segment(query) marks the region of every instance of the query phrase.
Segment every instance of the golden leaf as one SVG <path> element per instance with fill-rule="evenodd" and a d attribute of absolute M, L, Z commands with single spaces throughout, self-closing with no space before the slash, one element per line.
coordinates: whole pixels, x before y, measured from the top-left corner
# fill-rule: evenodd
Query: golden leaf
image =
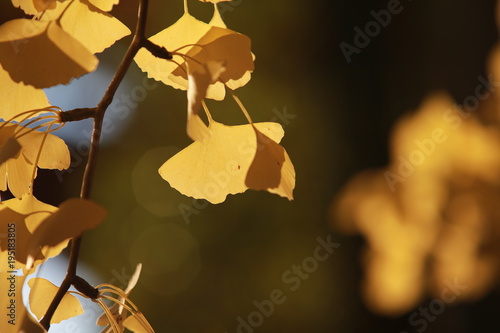
<path fill-rule="evenodd" d="M 3 143 L 0 147 L 0 165 L 2 164 L 11 158 L 15 158 L 20 152 L 22 147 L 16 139 L 12 137 L 8 137 Z"/>
<path fill-rule="evenodd" d="M 9 271 L 0 271 L 0 291 L 5 292 L 5 293 L 0 299 L 0 307 L 3 309 L 4 315 L 0 323 L 0 332 L 5 333 L 18 333 L 22 332 L 27 333 L 42 333 L 46 331 L 31 317 L 23 303 L 22 287 L 27 276 L 14 274 Z"/>
<path fill-rule="evenodd" d="M 55 247 L 62 243 L 66 243 L 72 238 L 79 236 L 85 231 L 94 228 L 104 220 L 106 213 L 102 207 L 89 200 L 73 198 L 65 201 L 59 206 L 59 210 L 42 221 L 34 231 L 26 244 L 28 255 L 27 267 L 30 268 L 31 264 L 40 253 L 47 249 Z"/>
<path fill-rule="evenodd" d="M 187 120 L 187 134 L 194 140 L 201 140 L 208 137 L 211 134 L 208 128 L 198 115 L 202 104 L 202 100 L 206 97 L 207 90 L 210 84 L 213 84 L 218 79 L 225 69 L 222 62 L 216 62 L 210 61 L 201 65 L 195 62 L 188 62 L 188 70 L 189 74 L 188 78 L 189 84 L 187 94 L 188 103 Z"/>
<path fill-rule="evenodd" d="M 198 20 L 186 12 L 180 19 L 171 26 L 151 37 L 152 42 L 165 48 L 170 51 L 176 50 L 200 63 L 205 65 L 208 61 L 217 62 L 222 62 L 227 69 L 220 79 L 234 89 L 243 85 L 248 82 L 249 74 L 254 68 L 252 55 L 250 49 L 251 43 L 248 37 L 228 29 L 212 26 Z M 151 77 L 175 88 L 184 90 L 188 89 L 188 76 L 184 58 L 174 58 L 180 67 L 174 62 L 156 58 L 149 51 L 141 49 L 135 57 L 136 62 L 142 70 L 148 73 L 148 77 Z M 221 100 L 225 97 L 225 88 L 222 82 L 216 82 L 208 88 L 206 98 Z"/>
<path fill-rule="evenodd" d="M 26 266 L 26 260 L 28 255 L 28 251 L 26 246 L 34 231 L 43 221 L 53 213 L 57 211 L 57 208 L 39 201 L 33 195 L 26 195 L 21 199 L 14 198 L 6 201 L 0 202 L 0 233 L 7 234 L 15 229 L 16 249 L 13 266 L 10 265 L 9 252 L 7 242 L 0 242 L 0 271 L 7 271 L 15 269 L 22 269 L 25 273 L 30 271 Z M 48 258 L 59 254 L 67 244 L 67 242 L 52 248 L 45 249 L 35 258 L 34 267 Z"/>
<path fill-rule="evenodd" d="M 28 284 L 31 289 L 30 291 L 29 298 L 30 309 L 39 321 L 44 316 L 51 302 L 58 290 L 56 286 L 49 281 L 43 278 L 33 278 L 28 280 Z M 84 311 L 80 303 L 76 297 L 67 292 L 63 297 L 50 322 L 52 324 L 60 323 L 61 321 L 69 319 L 82 314 Z"/>
<path fill-rule="evenodd" d="M 0 129 L 0 147 L 5 146 L 8 141 L 15 137 L 21 146 L 21 154 L 12 157 L 2 164 L 0 164 L 0 190 L 5 191 L 8 187 L 13 195 L 20 199 L 24 193 L 25 194 L 29 192 L 34 165 L 38 151 L 45 136 L 45 141 L 38 161 L 37 166 L 41 168 L 64 170 L 70 166 L 70 155 L 67 147 L 63 140 L 53 135 L 36 131 L 32 131 L 17 138 L 21 134 L 26 133 L 29 129 L 15 124 L 5 124 Z"/>
<path fill-rule="evenodd" d="M 0 62 L 3 68 L 7 71 L 15 82 L 23 82 L 39 88 L 45 88 L 59 84 L 66 84 L 73 78 L 86 74 L 96 69 L 98 62 L 97 58 L 80 43 L 63 30 L 57 22 L 43 22 L 26 19 L 16 19 L 7 22 L 0 26 Z"/>
<path fill-rule="evenodd" d="M 12 0 L 13 5 L 23 10 L 26 14 L 31 15 L 35 15 L 42 12 L 47 9 L 50 9 L 55 7 L 57 1 L 62 1 L 60 0 Z"/>
<path fill-rule="evenodd" d="M 280 141 L 284 134 L 282 127 L 277 123 L 260 123 L 235 126 L 228 126 L 212 121 L 209 126 L 212 135 L 203 140 L 194 142 L 164 163 L 159 170 L 160 175 L 174 188 L 185 195 L 200 199 L 205 199 L 213 203 L 223 202 L 228 194 L 242 193 L 249 188 L 262 189 L 291 199 L 295 180 L 295 171 L 285 150 L 278 149 L 275 145 Z M 270 170 L 262 169 L 262 166 L 275 164 Z M 280 173 L 275 172 L 279 169 Z M 278 162 L 282 164 L 278 166 Z"/>
<path fill-rule="evenodd" d="M 63 14 L 60 22 L 62 29 L 88 49 L 92 53 L 98 53 L 112 45 L 118 40 L 130 34 L 131 30 L 114 17 L 85 0 L 76 0 L 71 2 L 59 3 L 54 10 L 46 11 L 42 17 L 42 21 L 56 20 Z"/>
<path fill-rule="evenodd" d="M 207 3 L 207 2 L 216 4 L 217 3 L 226 2 L 233 1 L 231 0 L 199 0 L 199 1 Z"/>
<path fill-rule="evenodd" d="M 0 118 L 7 120 L 12 118 L 24 111 L 42 108 L 49 106 L 49 102 L 43 90 L 34 88 L 34 87 L 20 83 L 14 82 L 6 71 L 0 66 L 0 91 Z M 33 117 L 38 114 L 34 114 L 30 116 Z"/>
<path fill-rule="evenodd" d="M 88 0 L 91 4 L 100 9 L 107 12 L 111 11 L 111 10 L 115 4 L 116 6 L 119 2 L 119 0 Z"/>

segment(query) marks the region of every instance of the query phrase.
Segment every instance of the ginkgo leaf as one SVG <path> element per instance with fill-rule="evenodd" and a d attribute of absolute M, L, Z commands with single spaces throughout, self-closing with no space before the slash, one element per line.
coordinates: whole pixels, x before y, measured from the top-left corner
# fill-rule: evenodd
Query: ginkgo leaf
<path fill-rule="evenodd" d="M 136 333 L 150 333 L 154 332 L 153 330 L 147 321 L 143 322 L 142 323 L 138 316 L 141 316 L 141 319 L 145 320 L 144 316 L 140 313 L 137 314 L 132 316 L 127 317 L 123 322 L 123 326 L 129 330 Z"/>
<path fill-rule="evenodd" d="M 40 320 L 45 314 L 50 304 L 58 290 L 58 287 L 53 284 L 49 281 L 43 278 L 31 278 L 28 282 L 28 284 L 31 289 L 29 296 L 29 300 L 30 308 L 34 315 Z M 79 315 L 83 313 L 84 311 L 80 303 L 76 297 L 67 292 L 63 297 L 50 322 L 52 324 L 56 324 Z"/>
<path fill-rule="evenodd" d="M 124 311 L 124 306 L 117 303 L 114 303 L 109 309 L 109 311 L 122 330 L 124 321 L 128 316 L 128 312 Z M 127 287 L 124 292 L 127 297 L 136 285 L 139 279 L 142 268 L 142 263 L 138 263 L 133 274 L 130 278 Z M 99 326 L 108 326 L 101 332 L 112 332 L 109 319 L 106 313 L 104 313 L 97 319 L 96 324 Z M 119 299 L 120 302 L 124 302 L 124 298 L 120 296 Z"/>
<path fill-rule="evenodd" d="M 83 199 L 72 198 L 64 202 L 59 206 L 59 210 L 45 219 L 33 232 L 26 245 L 28 256 L 27 267 L 30 268 L 31 264 L 43 249 L 57 246 L 59 244 L 67 241 L 72 238 L 80 235 L 85 231 L 94 228 L 104 220 L 106 212 L 101 206 L 91 201 Z"/>
<path fill-rule="evenodd" d="M 35 15 L 39 13 L 45 11 L 43 10 L 54 8 L 57 0 L 12 0 L 13 5 L 23 10 L 26 14 L 31 15 Z"/>
<path fill-rule="evenodd" d="M 248 78 L 248 73 L 253 71 L 253 59 L 250 49 L 251 44 L 249 38 L 232 30 L 213 26 L 198 20 L 186 12 L 180 19 L 171 26 L 149 38 L 154 43 L 164 47 L 171 51 L 177 50 L 179 54 L 185 54 L 190 58 L 203 64 L 209 61 L 222 62 L 228 69 L 220 79 L 224 82 L 229 82 L 233 90 L 247 82 L 241 81 L 243 77 Z M 188 77 L 184 57 L 174 56 L 175 62 L 158 59 L 146 50 L 142 49 L 136 55 L 135 60 L 139 67 L 151 77 L 175 88 L 184 90 L 188 89 Z M 221 100 L 225 97 L 225 88 L 223 83 L 217 81 L 208 88 L 206 98 Z M 233 81 L 238 82 L 234 85 Z"/>
<path fill-rule="evenodd" d="M 0 165 L 2 164 L 11 158 L 13 158 L 17 156 L 20 152 L 22 147 L 16 139 L 12 137 L 8 137 L 3 143 L 0 147 Z"/>
<path fill-rule="evenodd" d="M 34 230 L 48 217 L 52 214 L 57 211 L 57 207 L 52 206 L 41 202 L 31 195 L 26 195 L 19 199 L 12 199 L 0 202 L 0 234 L 8 234 L 10 228 L 15 228 L 16 244 L 15 262 L 11 265 L 8 260 L 8 247 L 7 242 L 0 242 L 0 271 L 4 271 L 16 269 L 22 269 L 25 273 L 29 271 L 26 267 L 26 261 L 28 254 L 26 245 L 31 237 Z M 59 254 L 67 244 L 67 242 L 48 249 L 44 249 L 40 255 L 36 256 L 34 266 L 39 264 L 48 258 Z"/>
<path fill-rule="evenodd" d="M 23 82 L 39 88 L 46 88 L 58 84 L 68 83 L 71 79 L 88 73 L 96 69 L 98 62 L 97 58 L 91 53 L 79 42 L 63 30 L 57 22 L 43 22 L 26 19 L 16 19 L 7 22 L 0 26 L 0 62 L 3 68 L 7 71 L 15 82 Z"/>
<path fill-rule="evenodd" d="M 0 307 L 3 311 L 4 314 L 2 320 L 0 320 L 0 332 L 5 333 L 18 333 L 22 332 L 27 333 L 42 333 L 46 331 L 38 324 L 37 324 L 28 313 L 23 301 L 23 294 L 21 286 L 23 286 L 25 280 L 28 276 L 16 274 L 10 271 L 0 271 L 0 291 L 5 292 L 4 296 L 0 297 Z M 12 288 L 11 283 L 15 283 L 18 288 Z M 13 293 L 8 292 L 13 289 L 15 289 Z"/>
<path fill-rule="evenodd" d="M 207 3 L 207 2 L 216 4 L 217 3 L 226 2 L 233 1 L 231 0 L 199 0 L 199 1 Z"/>
<path fill-rule="evenodd" d="M 187 66 L 189 74 L 188 79 L 189 84 L 187 94 L 188 103 L 187 122 L 187 134 L 194 140 L 201 140 L 208 137 L 210 135 L 210 131 L 206 125 L 201 119 L 198 114 L 202 104 L 202 100 L 206 97 L 208 87 L 218 79 L 225 69 L 224 65 L 220 62 L 210 61 L 201 65 L 197 63 L 193 62 Z"/>
<path fill-rule="evenodd" d="M 258 129 L 254 127 L 256 133 L 257 151 L 250 167 L 248 171 L 245 183 L 249 188 L 257 190 L 266 190 L 270 192 L 292 200 L 293 198 L 293 190 L 295 186 L 295 170 L 287 153 L 284 148 L 272 139 L 267 136 Z"/>
<path fill-rule="evenodd" d="M 37 155 L 43 140 L 44 140 L 43 147 L 38 160 L 37 167 L 45 169 L 56 169 L 61 170 L 69 168 L 71 161 L 69 150 L 65 142 L 57 136 L 36 131 L 33 131 L 17 139 L 23 148 L 22 152 L 28 163 L 32 164 L 35 163 Z"/>
<path fill-rule="evenodd" d="M 0 92 L 0 118 L 7 120 L 12 118 L 24 111 L 38 109 L 46 107 L 50 105 L 48 100 L 43 90 L 39 89 L 20 83 L 14 82 L 11 78 L 7 71 L 6 71 L 0 66 Z M 35 112 L 31 117 L 38 115 Z"/>
<path fill-rule="evenodd" d="M 228 29 L 217 27 L 213 27 L 197 42 L 204 47 L 200 48 L 191 48 L 186 55 L 202 64 L 209 62 L 219 62 L 223 63 L 225 67 L 225 71 L 220 75 L 218 84 L 222 86 L 224 82 L 233 90 L 242 86 L 248 82 L 241 79 L 247 74 L 251 73 L 254 69 L 253 57 L 251 51 L 251 40 L 247 36 L 240 34 Z M 181 68 L 177 68 L 172 75 L 181 76 L 185 73 Z"/>
<path fill-rule="evenodd" d="M 107 12 L 111 11 L 114 5 L 117 5 L 119 2 L 119 0 L 88 0 L 91 4 L 100 9 Z"/>
<path fill-rule="evenodd" d="M 242 193 L 252 186 L 257 184 L 261 190 L 265 182 L 257 183 L 253 178 L 260 176 L 255 172 L 262 172 L 261 177 L 273 180 L 273 184 L 268 184 L 276 188 L 265 188 L 269 191 L 274 191 L 281 195 L 290 188 L 284 184 L 291 184 L 290 175 L 294 175 L 293 167 L 286 154 L 283 152 L 284 159 L 282 169 L 285 173 L 284 178 L 277 183 L 273 168 L 271 177 L 266 170 L 254 167 L 255 171 L 250 174 L 250 180 L 247 185 L 248 173 L 257 155 L 259 165 L 265 164 L 260 158 L 271 158 L 268 162 L 272 164 L 281 161 L 278 154 L 271 153 L 265 151 L 275 149 L 270 143 L 264 144 L 258 142 L 255 128 L 263 135 L 276 143 L 280 141 L 284 134 L 282 127 L 277 123 L 259 123 L 235 126 L 228 126 L 212 121 L 209 127 L 212 133 L 208 138 L 201 141 L 196 141 L 175 155 L 163 164 L 159 170 L 160 175 L 174 188 L 185 195 L 200 199 L 205 199 L 213 203 L 223 202 L 228 194 Z M 291 193 L 286 193 L 287 197 L 291 198 Z"/>
<path fill-rule="evenodd" d="M 130 34 L 131 30 L 114 17 L 85 0 L 76 0 L 64 3 L 59 3 L 54 10 L 46 11 L 42 18 L 43 21 L 56 19 L 62 14 L 60 21 L 62 29 L 78 41 L 92 53 L 98 53 L 112 45 L 118 40 Z"/>
<path fill-rule="evenodd" d="M 42 140 L 44 142 L 37 166 L 43 168 L 63 170 L 70 166 L 70 153 L 64 141 L 53 135 L 35 131 L 23 134 L 30 130 L 16 124 L 5 124 L 0 129 L 0 147 L 4 146 L 8 140 L 13 140 L 13 137 L 21 146 L 21 153 L 10 158 L 0 166 L 0 190 L 5 191 L 8 187 L 13 195 L 20 199 L 23 194 L 28 193 L 32 179 L 33 170 L 36 157 L 41 146 Z"/>

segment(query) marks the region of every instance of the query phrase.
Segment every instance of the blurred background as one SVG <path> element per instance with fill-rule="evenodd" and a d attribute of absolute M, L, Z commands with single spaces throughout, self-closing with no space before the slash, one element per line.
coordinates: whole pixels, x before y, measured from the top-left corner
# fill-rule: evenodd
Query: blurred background
<path fill-rule="evenodd" d="M 410 301 L 403 301 L 384 307 L 393 295 L 380 288 L 376 297 L 362 290 L 370 276 L 366 250 L 374 247 L 369 234 L 347 224 L 355 220 L 356 203 L 348 207 L 351 211 L 339 217 L 338 204 L 346 194 L 345 186 L 361 171 L 386 167 L 391 164 L 391 131 L 400 117 L 417 108 L 432 91 L 446 90 L 456 102 L 474 94 L 480 76 L 489 79 L 488 58 L 498 39 L 495 0 L 387 1 L 272 1 L 238 0 L 218 5 L 228 27 L 251 37 L 257 65 L 250 83 L 236 91 L 255 121 L 278 121 L 286 131 L 282 142 L 296 167 L 297 177 L 294 202 L 255 190 L 229 198 L 217 206 L 182 196 L 161 179 L 156 171 L 164 161 L 191 143 L 185 132 L 186 94 L 150 79 L 133 63 L 108 113 L 92 198 L 108 209 L 107 222 L 84 236 L 82 262 L 94 275 L 89 280 L 93 283 L 109 282 L 124 288 L 138 262 L 144 263 L 141 277 L 131 296 L 158 332 L 236 332 L 241 333 L 264 332 L 500 332 L 496 320 L 500 303 L 495 266 L 489 284 L 473 297 L 444 302 L 440 289 L 428 282 L 433 271 L 424 257 L 424 269 L 407 288 Z M 65 172 L 42 171 L 38 177 L 34 193 L 40 200 L 57 205 L 70 196 L 78 196 L 83 169 L 88 151 L 89 123 L 66 126 L 63 136 L 72 147 L 72 168 Z M 97 103 L 131 40 L 129 36 L 101 54 L 99 70 L 65 87 L 50 88 L 47 93 L 52 103 L 66 109 Z M 182 0 L 172 1 L 151 1 L 147 33 L 153 35 L 176 21 L 182 14 Z M 233 101 L 207 103 L 215 119 L 230 125 L 246 121 Z M 111 12 L 131 29 L 135 28 L 136 1 L 124 1 Z M 189 0 L 191 14 L 207 22 L 212 14 L 211 5 Z M 341 244 L 322 261 L 313 258 L 318 245 L 330 242 Z M 366 39 L 358 35 L 383 10 L 391 14 L 386 26 L 372 24 Z M 0 6 L 1 22 L 22 15 L 5 0 Z M 357 187 L 354 202 L 375 191 L 369 180 Z M 496 124 L 490 112 L 483 112 L 479 124 Z M 433 195 L 423 191 L 409 199 L 416 202 Z M 353 51 L 347 59 L 340 43 L 348 43 Z M 491 185 L 489 199 L 498 194 L 497 187 Z M 408 248 L 390 247 L 395 255 Z M 388 244 L 392 238 L 400 235 L 387 232 Z M 379 212 L 375 206 L 369 216 L 376 217 Z M 398 271 L 388 277 L 398 282 Z M 75 326 L 70 332 L 88 332 Z M 280 302 L 269 307 L 269 299 Z"/>

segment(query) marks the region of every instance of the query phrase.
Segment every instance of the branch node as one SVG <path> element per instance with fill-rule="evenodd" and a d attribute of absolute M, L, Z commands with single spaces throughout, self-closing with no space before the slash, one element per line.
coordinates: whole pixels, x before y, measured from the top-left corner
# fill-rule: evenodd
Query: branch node
<path fill-rule="evenodd" d="M 78 121 L 94 117 L 96 112 L 95 108 L 78 108 L 71 110 L 67 111 L 58 113 L 59 117 L 59 119 L 62 123 L 74 121 Z"/>
<path fill-rule="evenodd" d="M 169 60 L 173 59 L 172 58 L 172 54 L 164 47 L 158 45 L 150 41 L 149 39 L 144 38 L 142 39 L 141 40 L 141 47 L 143 47 L 147 49 L 151 54 L 158 58 Z"/>
<path fill-rule="evenodd" d="M 99 290 L 90 285 L 86 280 L 76 275 L 73 279 L 72 284 L 76 289 L 85 295 L 93 300 L 96 300 L 99 296 L 100 295 Z"/>

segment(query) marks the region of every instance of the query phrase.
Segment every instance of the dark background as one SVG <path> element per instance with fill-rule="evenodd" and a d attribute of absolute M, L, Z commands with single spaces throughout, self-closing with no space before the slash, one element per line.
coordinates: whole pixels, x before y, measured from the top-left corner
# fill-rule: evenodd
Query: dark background
<path fill-rule="evenodd" d="M 360 254 L 364 245 L 362 238 L 342 235 L 336 231 L 330 217 L 330 203 L 346 182 L 360 170 L 387 165 L 390 128 L 399 116 L 416 108 L 428 92 L 446 88 L 459 103 L 475 89 L 478 75 L 486 76 L 485 64 L 489 51 L 498 39 L 495 21 L 496 1 L 406 0 L 401 2 L 402 12 L 391 17 L 391 22 L 347 63 L 338 44 L 342 42 L 353 44 L 356 26 L 362 29 L 373 19 L 371 12 L 387 9 L 387 1 L 259 1 L 241 0 L 225 4 L 224 17 L 229 27 L 251 37 L 256 58 L 256 69 L 250 83 L 236 92 L 256 121 L 270 121 L 275 115 L 275 109 L 297 116 L 284 125 L 286 135 L 282 142 L 294 163 L 297 173 L 295 200 L 291 202 L 268 193 L 252 192 L 230 197 L 220 205 L 205 205 L 186 221 L 178 212 L 179 205 L 193 205 L 192 200 L 176 193 L 157 175 L 156 170 L 168 157 L 189 144 L 185 131 L 185 93 L 159 84 L 132 112 L 123 132 L 105 145 L 100 156 L 93 198 L 108 209 L 109 218 L 104 224 L 84 236 L 82 261 L 101 275 L 96 282 L 113 281 L 123 288 L 115 272 L 132 272 L 139 259 L 144 265 L 142 277 L 132 296 L 158 332 L 237 332 L 238 317 L 246 318 L 256 309 L 252 302 L 268 299 L 272 289 L 283 289 L 287 298 L 254 332 L 417 332 L 407 321 L 412 312 L 391 319 L 371 312 L 364 305 L 359 289 L 362 273 Z M 492 291 L 488 296 L 473 303 L 447 305 L 445 311 L 427 326 L 426 332 L 500 332 L 496 320 L 500 306 L 498 291 Z M 73 172 L 63 174 L 64 182 L 60 182 L 54 172 L 41 172 L 34 189 L 39 199 L 56 204 L 71 196 L 78 196 L 83 164 L 74 162 Z M 341 246 L 292 292 L 282 280 L 283 273 L 313 254 L 319 236 L 324 239 L 329 235 Z M 182 1 L 151 1 L 148 33 L 153 34 L 173 23 L 182 13 Z M 208 104 L 215 118 L 226 123 L 242 123 L 244 119 L 232 101 Z M 129 36 L 100 56 L 104 67 L 115 69 L 130 40 Z M 136 1 L 124 1 L 111 12 L 132 29 L 135 25 Z M 206 21 L 211 15 L 210 5 L 190 0 L 191 13 Z M 125 80 L 132 89 L 143 82 L 144 75 L 133 63 Z M 0 7 L 1 21 L 21 15 L 5 0 Z M 137 197 L 156 203 L 156 208 L 145 207 Z M 429 299 L 422 299 L 422 306 L 429 306 Z M 168 199 L 165 209 L 160 200 Z"/>

